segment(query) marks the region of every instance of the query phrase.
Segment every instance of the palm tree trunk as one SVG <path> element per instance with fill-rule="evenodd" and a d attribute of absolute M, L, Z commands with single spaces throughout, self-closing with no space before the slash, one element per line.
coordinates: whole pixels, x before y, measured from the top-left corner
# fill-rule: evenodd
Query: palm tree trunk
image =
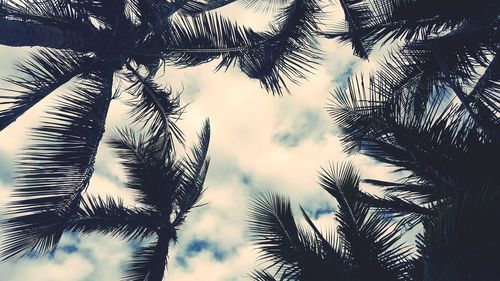
<path fill-rule="evenodd" d="M 91 47 L 88 43 L 94 40 L 84 40 L 84 37 L 80 34 L 73 31 L 58 27 L 30 22 L 0 18 L 0 45 L 12 46 L 15 47 L 28 46 L 32 47 L 35 46 L 62 49 L 68 49 L 85 52 L 91 51 Z"/>
<path fill-rule="evenodd" d="M 151 269 L 148 275 L 147 281 L 162 281 L 164 274 L 167 262 L 168 254 L 168 250 L 171 238 L 170 232 L 166 229 L 162 229 L 158 235 L 158 240 L 156 245 L 154 254 L 153 259 L 151 265 Z"/>

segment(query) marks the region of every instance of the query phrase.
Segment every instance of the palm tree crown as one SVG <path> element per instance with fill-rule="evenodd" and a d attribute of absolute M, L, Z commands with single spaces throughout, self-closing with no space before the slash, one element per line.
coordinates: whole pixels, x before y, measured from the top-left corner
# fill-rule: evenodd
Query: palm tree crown
<path fill-rule="evenodd" d="M 73 204 L 67 212 L 48 210 L 10 218 L 4 223 L 5 231 L 5 241 L 2 247 L 2 255 L 5 260 L 29 254 L 41 254 L 54 250 L 64 232 L 71 232 L 83 234 L 98 233 L 129 239 L 137 239 L 141 241 L 149 241 L 148 245 L 139 248 L 126 268 L 125 280 L 162 280 L 170 243 L 177 241 L 177 230 L 185 223 L 187 213 L 197 205 L 204 191 L 203 186 L 209 163 L 207 157 L 210 129 L 207 121 L 199 138 L 199 143 L 193 147 L 191 155 L 182 159 L 177 159 L 172 147 L 164 151 L 163 139 L 142 135 L 136 135 L 132 130 L 120 130 L 108 141 L 121 160 L 128 179 L 125 186 L 135 192 L 137 205 L 126 207 L 120 199 L 83 196 L 79 205 Z"/>

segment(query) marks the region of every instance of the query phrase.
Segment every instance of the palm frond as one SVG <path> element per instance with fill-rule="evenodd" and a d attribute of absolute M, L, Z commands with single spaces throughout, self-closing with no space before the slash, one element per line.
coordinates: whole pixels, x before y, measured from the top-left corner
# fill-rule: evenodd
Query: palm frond
<path fill-rule="evenodd" d="M 280 196 L 270 193 L 254 198 L 251 208 L 248 221 L 251 238 L 253 242 L 259 249 L 261 254 L 260 259 L 269 263 L 269 268 L 274 267 L 278 268 L 279 274 L 293 280 L 303 278 L 313 280 L 321 280 L 322 276 L 332 276 L 331 268 L 322 257 L 321 248 L 316 242 L 315 236 L 297 226 L 294 220 L 290 204 L 288 200 Z"/>
<path fill-rule="evenodd" d="M 238 63 L 243 72 L 251 78 L 259 79 L 263 87 L 267 90 L 280 95 L 287 90 L 286 78 L 296 84 L 301 79 L 305 78 L 305 73 L 310 73 L 321 56 L 317 44 L 316 36 L 318 31 L 319 20 L 318 19 L 321 13 L 321 9 L 315 0 L 296 0 L 284 9 L 273 25 L 272 30 L 264 35 L 263 42 L 254 46 L 247 51 L 240 54 L 237 58 Z M 227 64 L 232 63 L 229 60 Z"/>
<path fill-rule="evenodd" d="M 290 3 L 290 0 L 270 0 L 266 1 L 258 0 L 240 0 L 245 7 L 251 9 L 256 12 L 261 13 L 277 12 L 281 9 L 283 9 L 286 5 Z"/>
<path fill-rule="evenodd" d="M 0 17 L 8 17 L 20 20 L 27 20 L 47 25 L 58 26 L 64 25 L 72 27 L 74 29 L 87 29 L 88 15 L 79 11 L 73 7 L 69 1 L 52 0 L 40 1 L 18 0 L 20 1 L 4 1 L 0 10 Z"/>
<path fill-rule="evenodd" d="M 140 249 L 135 250 L 130 261 L 125 265 L 125 275 L 119 280 L 124 281 L 142 281 L 149 280 L 148 275 L 154 262 L 153 258 L 155 252 L 156 242 L 146 246 L 138 248 Z"/>
<path fill-rule="evenodd" d="M 119 158 L 127 174 L 127 180 L 126 187 L 131 189 L 136 192 L 138 202 L 155 208 L 159 212 L 165 210 L 165 206 L 169 206 L 173 203 L 173 199 L 174 194 L 181 184 L 182 180 L 181 164 L 175 160 L 175 156 L 170 149 L 167 153 L 163 153 L 163 144 L 161 139 L 153 138 L 138 134 L 129 129 L 122 129 L 115 132 L 108 142 Z"/>
<path fill-rule="evenodd" d="M 341 129 L 341 139 L 347 144 L 349 149 L 356 148 L 366 155 L 380 161 L 394 166 L 401 171 L 408 171 L 414 179 L 419 179 L 419 183 L 431 184 L 439 188 L 450 187 L 450 180 L 460 185 L 468 186 L 474 182 L 480 181 L 492 172 L 491 167 L 485 164 L 484 159 L 490 159 L 490 153 L 497 150 L 492 140 L 479 130 L 474 122 L 454 105 L 439 99 L 433 100 L 423 114 L 417 114 L 403 102 L 372 92 L 368 96 L 362 91 L 353 93 L 349 93 L 341 91 L 337 92 L 333 106 L 329 110 L 331 115 L 337 122 Z M 457 173 L 459 167 L 464 168 L 466 165 L 471 173 Z M 482 157 L 483 161 L 478 160 Z"/>
<path fill-rule="evenodd" d="M 125 18 L 125 6 L 127 1 L 121 0 L 82 0 L 75 2 L 67 1 L 73 9 L 99 20 L 104 23 L 110 25 L 114 25 L 121 19 Z"/>
<path fill-rule="evenodd" d="M 341 41 L 351 41 L 355 55 L 364 59 L 367 59 L 372 47 L 363 37 L 361 30 L 363 27 L 370 26 L 374 16 L 368 4 L 365 0 L 339 0 L 340 3 L 345 15 L 346 27 L 341 26 L 336 28 L 337 30 L 325 32 L 324 35 L 328 38 L 337 38 Z"/>
<path fill-rule="evenodd" d="M 275 276 L 272 275 L 268 272 L 264 270 L 256 270 L 250 274 L 250 276 L 251 280 L 258 281 L 285 281 L 288 279 L 284 278 L 276 279 Z"/>
<path fill-rule="evenodd" d="M 201 0 L 203 1 L 195 0 L 190 0 L 181 8 L 181 12 L 182 12 L 189 15 L 198 15 L 198 14 L 218 9 L 219 8 L 223 7 L 236 1 L 237 0 Z"/>
<path fill-rule="evenodd" d="M 143 239 L 155 234 L 157 217 L 147 209 L 141 208 L 126 208 L 120 200 L 117 201 L 111 198 L 104 199 L 93 197 L 82 198 L 79 208 L 76 203 L 72 209 L 63 211 L 55 210 L 43 211 L 9 218 L 3 221 L 4 233 L 4 242 L 0 250 L 1 255 L 4 260 L 22 257 L 26 255 L 40 255 L 55 250 L 64 232 L 75 232 L 81 234 L 101 233 L 101 234 L 130 239 Z"/>
<path fill-rule="evenodd" d="M 444 31 L 455 30 L 460 29 L 461 25 L 473 19 L 482 19 L 477 22 L 482 25 L 494 22 L 495 15 L 500 9 L 499 5 L 490 0 L 486 0 L 473 5 L 469 2 L 461 2 L 459 3 L 443 1 L 437 4 L 427 0 L 411 1 L 402 1 L 392 0 L 390 1 L 371 1 L 370 6 L 375 16 L 372 21 L 367 22 L 361 29 L 364 38 L 368 39 L 371 45 L 375 44 L 381 40 L 385 42 L 390 40 L 401 39 L 408 41 L 420 40 L 428 38 L 432 34 L 438 34 Z"/>
<path fill-rule="evenodd" d="M 112 79 L 109 74 L 93 73 L 80 82 L 70 94 L 66 94 L 59 102 L 59 104 L 48 111 L 49 116 L 41 126 L 35 129 L 32 135 L 33 144 L 29 145 L 19 159 L 17 166 L 17 182 L 11 197 L 15 200 L 8 206 L 8 213 L 15 214 L 45 211 L 65 208 L 78 198 L 86 188 L 93 171 L 93 166 L 98 146 L 104 132 L 104 125 L 112 93 L 111 88 Z"/>
<path fill-rule="evenodd" d="M 184 178 L 183 183 L 176 191 L 174 197 L 176 208 L 175 212 L 176 212 L 173 224 L 176 227 L 182 224 L 187 214 L 200 200 L 204 190 L 204 183 L 208 171 L 209 161 L 207 158 L 208 150 L 210 139 L 210 125 L 208 120 L 206 120 L 201 133 L 199 135 L 199 143 L 191 149 L 191 155 L 183 159 L 182 163 Z"/>
<path fill-rule="evenodd" d="M 66 231 L 87 234 L 98 233 L 115 237 L 125 238 L 129 240 L 136 239 L 145 239 L 155 234 L 157 227 L 158 214 L 151 210 L 144 208 L 126 207 L 120 199 L 116 200 L 109 197 L 105 199 L 99 197 L 87 196 L 82 201 L 77 213 L 70 218 L 66 224 Z"/>
<path fill-rule="evenodd" d="M 467 98 L 476 110 L 481 119 L 486 119 L 496 127 L 500 124 L 500 99 L 497 94 L 500 90 L 500 64 L 496 52 L 494 57 L 490 62 L 484 73 L 474 86 L 473 90 L 470 93 Z M 500 134 L 497 128 L 487 128 L 496 134 Z"/>
<path fill-rule="evenodd" d="M 488 56 L 492 55 L 495 46 L 491 44 L 489 39 L 485 39 L 483 34 L 476 33 L 475 26 L 463 26 L 460 32 L 452 33 L 436 38 L 415 41 L 408 44 L 404 47 L 401 59 L 405 60 L 418 67 L 429 72 L 434 76 L 444 80 L 447 72 L 454 83 L 459 84 L 461 80 L 466 83 L 470 81 L 476 73 L 476 69 L 488 66 Z M 495 30 L 491 30 L 489 37 L 494 38 L 500 34 Z"/>
<path fill-rule="evenodd" d="M 177 66 L 194 66 L 223 56 L 223 64 L 227 65 L 226 61 L 232 61 L 240 53 L 257 44 L 260 44 L 265 38 L 261 35 L 248 28 L 241 27 L 215 13 L 209 13 L 191 17 L 183 17 L 173 20 L 167 32 L 168 36 L 168 40 L 163 48 L 168 51 L 163 58 Z"/>
<path fill-rule="evenodd" d="M 64 232 L 65 226 L 66 218 L 54 211 L 43 211 L 34 213 L 27 214 L 5 219 L 2 221 L 3 231 L 3 242 L 0 248 L 0 255 L 2 260 L 8 260 L 21 258 L 27 255 L 41 255 L 55 250 Z"/>
<path fill-rule="evenodd" d="M 68 82 L 76 76 L 89 70 L 89 68 L 93 61 L 92 57 L 70 51 L 44 50 L 32 53 L 30 59 L 18 65 L 18 71 L 23 76 L 4 79 L 9 83 L 18 88 L 7 91 L 13 94 L 10 95 L 0 96 L 0 104 L 3 108 L 0 111 L 0 130 L 5 128 L 25 112 L 55 90 Z"/>
<path fill-rule="evenodd" d="M 319 230 L 309 217 L 303 208 L 301 207 L 301 211 L 304 218 L 313 231 L 315 235 L 317 244 L 320 248 L 319 252 L 321 252 L 326 264 L 330 267 L 330 272 L 335 272 L 335 275 L 338 280 L 348 280 L 349 273 L 348 272 L 349 265 L 347 261 L 348 257 L 342 244 L 340 238 L 339 240 L 334 230 L 326 233 L 330 234 L 325 237 Z"/>
<path fill-rule="evenodd" d="M 403 280 L 406 266 L 404 255 L 407 250 L 399 243 L 400 234 L 398 228 L 390 229 L 394 226 L 381 215 L 376 213 L 369 213 L 369 206 L 357 200 L 360 178 L 359 174 L 351 163 L 345 163 L 336 167 L 330 166 L 329 170 L 324 169 L 320 177 L 320 183 L 322 187 L 338 200 L 339 206 L 337 217 L 339 224 L 338 231 L 350 261 L 352 273 L 355 279 L 364 280 L 371 278 L 378 280 Z"/>
<path fill-rule="evenodd" d="M 153 77 L 143 77 L 134 69 L 133 73 L 138 82 L 132 93 L 133 97 L 128 103 L 131 108 L 130 113 L 133 118 L 134 123 L 141 124 L 143 128 L 147 128 L 151 136 L 159 137 L 165 134 L 172 134 L 179 141 L 183 144 L 184 138 L 182 132 L 175 123 L 182 113 L 182 109 L 179 105 L 179 97 L 174 97 L 170 88 L 162 89 L 158 84 L 153 81 Z"/>

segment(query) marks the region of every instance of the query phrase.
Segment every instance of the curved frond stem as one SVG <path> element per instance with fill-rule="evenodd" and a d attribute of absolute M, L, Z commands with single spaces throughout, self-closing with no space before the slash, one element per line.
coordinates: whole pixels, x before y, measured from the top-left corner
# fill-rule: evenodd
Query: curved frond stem
<path fill-rule="evenodd" d="M 141 83 L 144 88 L 156 105 L 156 109 L 160 112 L 161 118 L 163 119 L 164 129 L 163 135 L 164 141 L 162 152 L 162 154 L 165 158 L 169 150 L 170 142 L 170 138 L 169 125 L 170 121 L 166 112 L 162 105 L 157 98 L 153 90 L 152 90 L 138 71 L 127 62 L 127 69 L 131 71 L 134 75 Z"/>

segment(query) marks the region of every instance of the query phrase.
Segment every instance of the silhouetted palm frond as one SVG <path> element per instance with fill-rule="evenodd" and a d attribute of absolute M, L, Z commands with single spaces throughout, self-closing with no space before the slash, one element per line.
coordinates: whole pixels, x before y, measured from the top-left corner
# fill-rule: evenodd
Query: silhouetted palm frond
<path fill-rule="evenodd" d="M 316 36 L 319 30 L 318 27 L 321 9 L 318 3 L 314 0 L 295 0 L 288 7 L 284 8 L 282 12 L 273 25 L 271 31 L 263 35 L 264 37 L 263 43 L 255 45 L 246 52 L 243 52 L 238 58 L 238 63 L 243 72 L 252 78 L 260 79 L 259 80 L 265 89 L 274 93 L 281 94 L 287 90 L 286 82 L 285 78 L 297 84 L 300 79 L 305 78 L 305 73 L 311 72 L 320 57 L 320 52 L 317 46 Z"/>
<path fill-rule="evenodd" d="M 111 198 L 104 199 L 93 197 L 87 197 L 81 200 L 81 205 L 76 204 L 65 210 L 51 210 L 28 214 L 6 219 L 3 223 L 6 232 L 1 250 L 2 259 L 18 258 L 28 254 L 39 255 L 55 250 L 63 233 L 68 232 L 83 234 L 99 233 L 129 239 L 143 239 L 155 234 L 157 221 L 154 213 L 144 208 L 126 208 L 120 200 L 116 201 Z"/>
<path fill-rule="evenodd" d="M 424 112 L 416 113 L 411 102 L 406 102 L 404 90 L 399 98 L 393 97 L 390 92 L 391 86 L 384 90 L 381 84 L 370 84 L 371 91 L 366 91 L 366 86 L 358 80 L 358 84 L 352 80 L 348 91 L 338 91 L 329 110 L 341 129 L 341 137 L 349 151 L 357 151 L 381 162 L 392 165 L 396 172 L 405 172 L 406 176 L 397 182 L 385 182 L 373 180 L 367 182 L 383 188 L 388 194 L 384 199 L 361 196 L 357 199 L 374 207 L 385 208 L 398 216 L 402 216 L 411 221 L 419 222 L 423 215 L 428 216 L 430 212 L 426 208 L 445 203 L 450 197 L 451 191 L 457 188 L 466 189 L 495 175 L 494 169 L 489 163 L 495 160 L 491 153 L 496 154 L 498 150 L 495 141 L 480 131 L 471 119 L 455 105 L 436 98 L 426 106 Z"/>
<path fill-rule="evenodd" d="M 182 132 L 174 122 L 179 119 L 183 109 L 179 105 L 179 96 L 173 96 L 170 88 L 163 88 L 153 81 L 153 77 L 142 77 L 136 70 L 132 69 L 133 74 L 137 84 L 132 93 L 132 99 L 127 103 L 131 108 L 130 113 L 134 122 L 142 125 L 142 128 L 147 128 L 151 136 L 160 137 L 164 134 L 171 134 L 179 141 L 183 144 L 184 138 Z"/>
<path fill-rule="evenodd" d="M 250 278 L 255 281 L 284 281 L 289 280 L 291 279 L 287 279 L 284 277 L 279 278 L 281 279 L 276 279 L 275 276 L 272 275 L 268 272 L 264 270 L 256 270 L 250 274 Z"/>
<path fill-rule="evenodd" d="M 498 96 L 498 92 L 500 92 L 500 63 L 498 59 L 498 55 L 496 53 L 495 56 L 490 62 L 484 73 L 478 81 L 474 86 L 473 90 L 469 94 L 467 98 L 474 104 L 478 103 L 487 108 L 482 111 L 480 106 L 476 106 L 479 110 L 479 116 L 485 116 L 492 115 L 496 117 L 490 117 L 490 119 L 496 119 L 496 124 L 500 123 L 498 119 L 500 114 L 500 99 Z"/>
<path fill-rule="evenodd" d="M 320 177 L 320 185 L 337 199 L 338 205 L 336 216 L 339 223 L 336 233 L 331 233 L 326 239 L 302 209 L 302 212 L 307 223 L 313 230 L 312 234 L 295 224 L 289 201 L 273 194 L 262 195 L 254 199 L 250 212 L 249 228 L 252 240 L 261 252 L 261 259 L 268 264 L 267 270 L 272 269 L 276 271 L 276 275 L 271 275 L 266 271 L 256 271 L 250 276 L 255 280 L 305 280 L 329 280 L 334 276 L 338 280 L 406 280 L 407 272 L 413 262 L 408 256 L 409 250 L 400 241 L 401 235 L 399 226 L 389 221 L 381 214 L 370 210 L 370 206 L 358 200 L 360 177 L 352 165 L 348 163 L 328 170 L 324 170 Z"/>
<path fill-rule="evenodd" d="M 229 20 L 222 17 L 217 14 L 206 13 L 193 17 L 183 17 L 174 19 L 171 25 L 167 31 L 168 39 L 165 43 L 165 59 L 177 66 L 193 66 L 210 61 L 214 59 L 222 56 L 223 62 L 227 60 L 231 61 L 243 51 L 253 46 L 261 44 L 265 38 L 261 35 L 248 28 L 239 26 Z"/>
<path fill-rule="evenodd" d="M 0 248 L 0 252 L 2 260 L 18 259 L 27 255 L 44 254 L 53 251 L 57 246 L 61 238 L 65 228 L 65 222 L 69 220 L 69 217 L 61 215 L 54 211 L 43 211 L 30 214 L 17 215 L 16 217 L 4 219 L 2 222 L 4 229 L 2 244 Z"/>
<path fill-rule="evenodd" d="M 324 169 L 320 177 L 320 183 L 323 188 L 336 198 L 339 205 L 336 217 L 339 223 L 338 232 L 350 263 L 352 276 L 359 280 L 365 280 L 373 278 L 375 280 L 404 280 L 407 264 L 406 255 L 408 251 L 399 240 L 401 236 L 399 228 L 387 220 L 381 214 L 369 212 L 369 205 L 358 200 L 360 176 L 352 164 L 346 163 L 339 166 L 331 166 L 329 170 Z"/>
<path fill-rule="evenodd" d="M 496 15 L 500 9 L 500 5 L 493 0 L 485 0 L 478 3 L 472 3 L 467 1 L 463 1 L 459 3 L 446 0 L 442 1 L 434 2 L 428 0 L 408 1 L 392 1 L 373 1 L 371 5 L 372 9 L 377 16 L 378 21 L 366 27 L 365 34 L 369 34 L 373 43 L 385 38 L 386 41 L 398 38 L 402 38 L 409 41 L 425 39 L 432 35 L 459 28 L 461 24 L 476 21 L 477 27 L 487 25 L 495 21 Z"/>
<path fill-rule="evenodd" d="M 196 0 L 190 0 L 182 7 L 181 12 L 185 13 L 189 15 L 198 15 L 205 12 L 212 11 L 230 4 L 236 2 L 245 5 L 245 7 L 253 9 L 259 12 L 267 12 L 274 11 L 282 7 L 290 1 L 286 0 L 273 0 L 271 1 L 253 0 Z"/>
<path fill-rule="evenodd" d="M 144 239 L 153 236 L 157 230 L 158 218 L 158 213 L 146 207 L 126 207 L 120 199 L 116 200 L 112 198 L 108 198 L 104 199 L 99 197 L 87 196 L 83 200 L 76 214 L 71 216 L 66 225 L 67 231 L 83 234 L 101 233 L 101 234 L 128 239 Z"/>
<path fill-rule="evenodd" d="M 480 67 L 487 67 L 489 62 L 488 56 L 490 56 L 497 51 L 493 50 L 499 47 L 491 44 L 490 40 L 484 39 L 484 35 L 475 33 L 474 26 L 463 26 L 459 32 L 446 34 L 437 38 L 432 38 L 414 41 L 406 45 L 403 50 L 403 59 L 430 73 L 436 77 L 440 77 L 443 81 L 448 74 L 454 83 L 464 83 L 470 82 Z M 489 33 L 489 37 L 494 38 L 500 35 L 494 28 Z"/>
<path fill-rule="evenodd" d="M 334 265 L 328 265 L 327 260 L 323 258 L 324 254 L 321 251 L 321 247 L 318 243 L 315 235 L 296 225 L 289 201 L 281 196 L 270 193 L 264 194 L 254 199 L 250 210 L 249 227 L 251 238 L 260 251 L 260 259 L 268 263 L 270 268 L 273 267 L 277 268 L 278 274 L 285 280 L 323 280 L 326 276 L 330 276 L 337 267 Z"/>
<path fill-rule="evenodd" d="M 124 266 L 125 272 L 124 276 L 119 280 L 126 281 L 141 281 L 148 280 L 148 274 L 154 261 L 153 261 L 156 245 L 156 241 L 146 246 L 137 248 L 134 252 L 130 261 Z"/>
<path fill-rule="evenodd" d="M 149 206 L 154 206 L 159 213 L 162 209 L 171 204 L 173 194 L 180 185 L 182 181 L 182 173 L 180 163 L 176 160 L 171 147 L 164 153 L 163 139 L 153 138 L 149 138 L 143 135 L 137 135 L 131 130 L 124 129 L 118 131 L 108 142 L 115 151 L 121 160 L 127 174 L 127 180 L 126 187 L 136 191 L 138 201 Z"/>
<path fill-rule="evenodd" d="M 198 15 L 198 14 L 218 9 L 219 8 L 223 7 L 232 3 L 236 1 L 237 0 L 190 0 L 182 7 L 181 12 L 185 13 L 189 15 Z"/>
<path fill-rule="evenodd" d="M 104 122 L 111 97 L 111 76 L 101 77 L 101 74 L 93 73 L 85 80 L 81 80 L 71 94 L 64 95 L 60 100 L 58 105 L 48 111 L 49 116 L 41 127 L 36 128 L 32 135 L 32 140 L 35 144 L 30 144 L 25 150 L 17 165 L 18 175 L 13 194 L 14 201 L 9 206 L 9 213 L 16 214 L 20 213 L 53 210 L 70 205 L 86 188 L 93 172 L 93 165 L 99 142 L 104 132 Z"/>
<path fill-rule="evenodd" d="M 18 88 L 10 90 L 11 94 L 7 96 L 0 96 L 2 108 L 0 111 L 0 130 L 2 130 L 15 120 L 30 108 L 54 91 L 69 81 L 76 76 L 88 71 L 94 60 L 92 57 L 69 51 L 45 50 L 41 50 L 31 54 L 31 58 L 25 62 L 18 65 L 18 70 L 21 76 L 4 79 L 9 83 Z"/>
<path fill-rule="evenodd" d="M 176 208 L 174 209 L 175 217 L 173 224 L 176 227 L 182 225 L 189 211 L 198 204 L 204 191 L 204 183 L 208 170 L 209 163 L 208 154 L 208 150 L 210 139 L 210 125 L 208 120 L 206 120 L 203 127 L 202 131 L 199 135 L 199 143 L 191 148 L 191 154 L 184 158 L 182 162 L 183 172 L 184 178 L 181 186 L 177 188 L 174 196 L 174 200 Z"/>
<path fill-rule="evenodd" d="M 86 26 L 88 19 L 88 15 L 86 15 L 71 5 L 70 1 L 51 0 L 39 1 L 20 0 L 18 1 L 2 1 L 0 8 L 0 17 L 8 17 L 16 19 L 34 21 L 42 24 L 55 25 L 66 24 L 79 29 Z"/>
<path fill-rule="evenodd" d="M 437 186 L 449 186 L 450 177 L 454 178 L 456 185 L 460 183 L 466 186 L 473 182 L 479 181 L 491 172 L 491 167 L 485 165 L 484 159 L 489 159 L 488 150 L 496 151 L 493 141 L 480 132 L 470 118 L 458 109 L 456 105 L 449 104 L 438 99 L 431 103 L 422 114 L 415 114 L 408 104 L 373 92 L 367 95 L 361 91 L 353 93 L 338 91 L 332 105 L 329 109 L 331 115 L 337 122 L 342 131 L 341 138 L 347 145 L 347 149 L 358 149 L 364 154 L 409 172 L 421 180 L 419 184 L 431 182 Z M 464 168 L 466 166 L 474 172 L 465 174 L 456 172 L 458 167 Z M 358 89 L 353 84 L 350 89 Z"/>
<path fill-rule="evenodd" d="M 374 20 L 374 15 L 366 0 L 339 0 L 345 16 L 345 24 L 338 24 L 334 30 L 323 33 L 328 38 L 336 38 L 343 42 L 347 41 L 351 42 L 355 55 L 365 59 L 367 59 L 372 47 L 369 42 L 366 42 L 366 39 L 362 33 L 363 27 L 370 26 Z"/>

